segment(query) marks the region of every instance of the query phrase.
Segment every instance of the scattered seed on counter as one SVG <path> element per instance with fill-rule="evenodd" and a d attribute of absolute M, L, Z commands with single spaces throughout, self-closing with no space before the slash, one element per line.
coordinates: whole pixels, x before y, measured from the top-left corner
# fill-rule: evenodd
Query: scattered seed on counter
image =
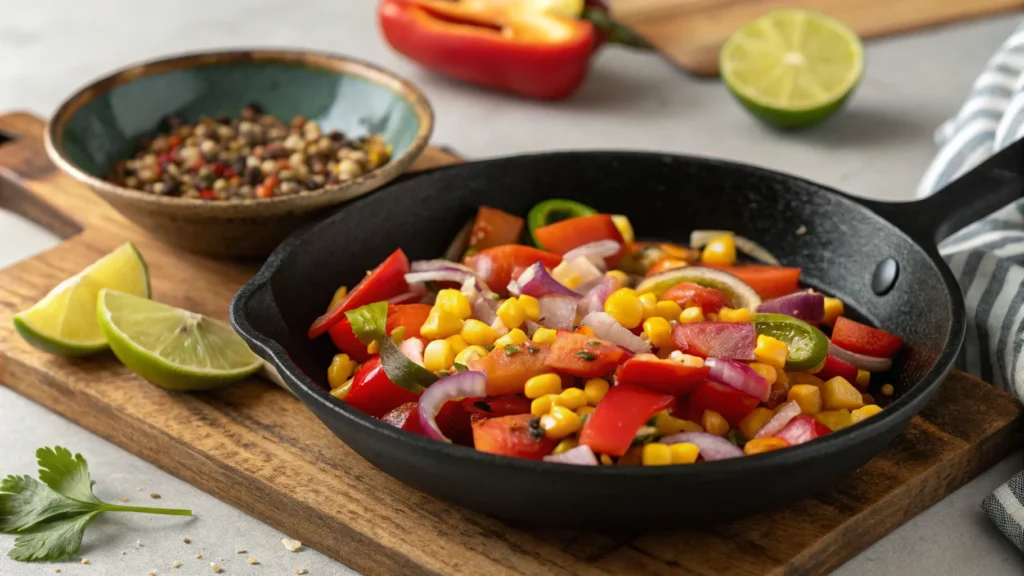
<path fill-rule="evenodd" d="M 137 548 L 144 547 L 144 544 L 140 541 L 142 540 L 137 540 L 135 544 Z"/>
<path fill-rule="evenodd" d="M 90 562 L 88 558 L 82 558 L 81 563 L 81 564 L 86 565 L 90 564 Z"/>
<path fill-rule="evenodd" d="M 308 574 L 308 570 L 304 568 L 299 568 L 295 569 L 295 574 L 298 575 L 304 575 Z"/>
<path fill-rule="evenodd" d="M 120 499 L 122 503 L 127 503 L 129 501 L 128 498 L 123 497 Z"/>
<path fill-rule="evenodd" d="M 200 553 L 198 553 L 194 555 L 195 560 L 196 559 L 202 559 L 203 557 L 204 556 Z"/>
<path fill-rule="evenodd" d="M 61 572 L 61 568 L 57 567 L 58 568 L 54 568 L 54 572 L 56 573 L 60 573 Z"/>
<path fill-rule="evenodd" d="M 171 563 L 172 568 L 179 568 L 182 566 L 182 562 L 178 561 L 180 560 L 176 560 Z"/>
<path fill-rule="evenodd" d="M 146 576 L 156 576 L 155 572 L 151 571 L 149 572 L 148 572 Z"/>
<path fill-rule="evenodd" d="M 236 554 L 244 554 L 246 551 L 246 549 L 242 547 L 239 547 L 235 549 Z"/>
<path fill-rule="evenodd" d="M 219 574 L 219 573 L 223 572 L 223 569 L 217 564 L 211 561 L 210 566 L 210 567 L 213 573 Z"/>
<path fill-rule="evenodd" d="M 296 552 L 301 548 L 302 544 L 300 541 L 287 538 L 281 540 L 285 548 L 291 552 Z"/>
<path fill-rule="evenodd" d="M 253 557 L 249 557 L 247 560 L 248 564 L 253 565 L 259 564 L 257 559 Z"/>
<path fill-rule="evenodd" d="M 185 544 L 189 544 L 191 543 L 191 539 L 187 537 L 185 537 L 184 536 L 183 541 Z"/>
<path fill-rule="evenodd" d="M 150 496 L 153 499 L 160 499 L 161 497 L 161 495 L 157 493 L 151 493 Z"/>

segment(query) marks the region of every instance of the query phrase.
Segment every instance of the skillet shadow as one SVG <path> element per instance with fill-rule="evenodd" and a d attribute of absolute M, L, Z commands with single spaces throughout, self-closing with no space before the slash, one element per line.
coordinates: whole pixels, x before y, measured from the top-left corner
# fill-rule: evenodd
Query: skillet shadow
<path fill-rule="evenodd" d="M 832 117 L 818 125 L 805 130 L 771 130 L 786 139 L 798 139 L 805 143 L 824 147 L 843 148 L 859 146 L 888 145 L 907 143 L 919 143 L 923 140 L 931 142 L 933 133 L 937 124 L 919 122 L 911 115 L 904 111 L 854 105 L 840 110 Z"/>

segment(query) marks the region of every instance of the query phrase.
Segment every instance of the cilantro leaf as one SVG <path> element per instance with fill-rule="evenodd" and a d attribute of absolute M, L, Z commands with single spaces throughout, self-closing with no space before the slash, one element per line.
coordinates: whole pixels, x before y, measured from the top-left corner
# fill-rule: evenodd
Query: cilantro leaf
<path fill-rule="evenodd" d="M 42 523 L 20 532 L 15 540 L 15 546 L 8 554 L 13 560 L 25 562 L 55 560 L 75 554 L 80 548 L 86 526 L 97 516 L 102 513 L 99 509 L 76 516 L 58 519 Z"/>
<path fill-rule="evenodd" d="M 71 452 L 65 448 L 58 446 L 54 448 L 45 447 L 37 450 L 36 455 L 40 467 L 39 474 L 39 479 L 56 492 L 70 498 L 85 502 L 101 502 L 93 493 L 92 485 L 86 461 L 80 454 L 72 456 Z"/>
<path fill-rule="evenodd" d="M 7 476 L 0 485 L 0 533 L 15 533 L 49 519 L 70 514 L 76 514 L 91 510 L 95 507 L 90 503 L 82 502 L 72 499 L 55 492 L 44 484 L 31 477 L 27 476 Z"/>

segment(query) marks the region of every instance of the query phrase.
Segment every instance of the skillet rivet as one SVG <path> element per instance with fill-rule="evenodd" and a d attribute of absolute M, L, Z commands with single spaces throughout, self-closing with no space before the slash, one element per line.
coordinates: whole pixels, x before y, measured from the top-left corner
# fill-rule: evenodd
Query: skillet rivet
<path fill-rule="evenodd" d="M 899 274 L 899 264 L 893 257 L 887 257 L 876 265 L 871 281 L 871 288 L 877 295 L 881 296 L 887 294 L 894 286 Z"/>

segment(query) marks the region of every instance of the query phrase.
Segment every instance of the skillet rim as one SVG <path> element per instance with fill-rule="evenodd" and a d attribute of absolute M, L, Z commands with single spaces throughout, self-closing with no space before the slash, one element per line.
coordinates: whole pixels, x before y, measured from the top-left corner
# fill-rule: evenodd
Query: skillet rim
<path fill-rule="evenodd" d="M 627 157 L 701 164 L 732 170 L 742 170 L 758 176 L 787 180 L 833 195 L 867 212 L 922 251 L 937 266 L 953 306 L 949 339 L 931 369 L 891 405 L 879 414 L 839 431 L 797 446 L 755 455 L 702 463 L 698 466 L 645 467 L 641 466 L 581 466 L 499 456 L 413 434 L 392 426 L 341 403 L 308 377 L 290 358 L 284 346 L 253 328 L 246 319 L 245 308 L 250 298 L 261 290 L 271 290 L 269 297 L 275 301 L 269 282 L 293 250 L 299 247 L 307 234 L 334 216 L 330 215 L 292 234 L 273 251 L 255 276 L 243 285 L 232 300 L 230 307 L 230 323 L 242 337 L 265 354 L 261 356 L 276 369 L 290 388 L 295 387 L 339 416 L 373 432 L 385 435 L 412 448 L 435 451 L 448 458 L 467 459 L 481 465 L 501 465 L 526 472 L 571 474 L 589 478 L 597 476 L 628 477 L 639 476 L 683 479 L 704 474 L 726 476 L 752 472 L 757 469 L 792 466 L 831 453 L 842 444 L 856 444 L 876 435 L 886 426 L 892 426 L 900 415 L 936 391 L 951 371 L 964 339 L 966 330 L 966 314 L 961 291 L 954 276 L 934 245 L 923 245 L 854 196 L 797 176 L 751 164 L 689 155 L 637 150 L 598 150 L 594 149 L 509 155 L 438 168 L 413 175 L 411 179 L 394 183 L 380 190 L 414 184 L 419 178 L 430 178 L 447 171 L 474 170 L 509 162 L 523 162 L 550 157 Z M 903 206 L 909 211 L 917 202 L 888 203 Z M 360 203 L 375 195 L 377 191 L 339 209 Z M 919 406 L 911 416 L 915 415 L 924 406 Z"/>

